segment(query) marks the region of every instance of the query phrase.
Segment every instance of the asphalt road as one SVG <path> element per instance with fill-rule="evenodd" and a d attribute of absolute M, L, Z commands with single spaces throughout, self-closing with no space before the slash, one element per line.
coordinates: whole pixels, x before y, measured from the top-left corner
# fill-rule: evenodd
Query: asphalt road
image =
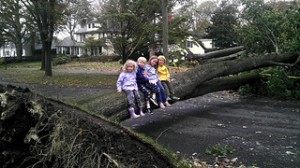
<path fill-rule="evenodd" d="M 232 165 L 240 165 L 261 167 L 264 168 L 293 168 L 300 167 L 300 101 L 281 101 L 259 98 L 241 98 L 237 96 L 229 95 L 225 92 L 218 92 L 183 101 L 176 102 L 172 106 L 162 110 L 160 109 L 154 110 L 154 115 L 148 115 L 135 119 L 130 119 L 122 122 L 121 124 L 147 136 L 151 137 L 159 143 L 171 150 L 187 158 L 198 159 L 202 162 L 206 162 L 211 165 L 215 165 L 216 156 L 207 154 L 206 150 L 217 144 L 225 149 L 225 146 L 234 148 L 235 152 L 226 156 L 228 160 L 232 161 Z"/>
<path fill-rule="evenodd" d="M 300 101 L 279 101 L 261 98 L 243 98 L 224 92 L 217 92 L 191 99 L 177 102 L 173 104 L 165 109 L 155 109 L 153 115 L 148 115 L 135 119 L 130 119 L 122 122 L 121 124 L 147 136 L 151 137 L 160 144 L 175 152 L 187 158 L 196 159 L 209 164 L 215 165 L 216 156 L 206 154 L 205 151 L 214 145 L 218 144 L 222 147 L 226 146 L 234 148 L 235 152 L 226 156 L 227 159 L 232 160 L 232 164 L 238 167 L 239 165 L 254 166 L 264 168 L 300 168 Z M 62 99 L 75 98 L 87 94 L 96 94 L 104 95 L 113 91 L 113 88 L 67 88 L 30 84 L 12 84 L 23 87 L 27 87 L 47 97 L 58 99 Z M 2 81 L 1 84 L 10 84 Z"/>

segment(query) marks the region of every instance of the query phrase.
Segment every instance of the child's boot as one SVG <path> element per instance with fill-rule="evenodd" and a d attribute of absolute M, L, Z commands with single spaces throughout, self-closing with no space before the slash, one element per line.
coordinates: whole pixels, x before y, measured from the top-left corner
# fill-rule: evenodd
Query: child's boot
<path fill-rule="evenodd" d="M 130 114 L 130 118 L 138 118 L 139 116 L 140 115 L 136 115 L 134 111 L 134 108 L 130 108 L 129 110 Z"/>

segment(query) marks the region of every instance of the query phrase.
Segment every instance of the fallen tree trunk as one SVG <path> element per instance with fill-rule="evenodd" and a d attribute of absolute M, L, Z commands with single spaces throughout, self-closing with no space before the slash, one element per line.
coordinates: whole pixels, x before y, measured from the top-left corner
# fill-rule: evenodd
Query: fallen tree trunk
<path fill-rule="evenodd" d="M 215 58 L 227 56 L 238 52 L 244 50 L 244 47 L 243 46 L 240 46 L 236 47 L 230 48 L 214 51 L 210 52 L 197 56 L 192 56 L 192 59 L 194 59 L 198 61 L 199 62 L 203 61 L 203 60 Z"/>
<path fill-rule="evenodd" d="M 254 72 L 254 73 L 245 74 L 232 76 L 219 78 L 208 81 L 201 84 L 197 86 L 197 87 L 192 94 L 186 97 L 187 98 L 191 98 L 195 97 L 209 93 L 224 90 L 235 90 L 239 88 L 240 86 L 258 81 L 261 77 L 260 74 Z"/>
<path fill-rule="evenodd" d="M 174 75 L 175 80 L 173 83 L 175 90 L 176 94 L 182 99 L 190 98 L 192 97 L 201 96 L 203 93 L 196 91 L 202 88 L 198 87 L 206 82 L 220 77 L 256 69 L 275 65 L 279 62 L 284 63 L 291 63 L 297 61 L 298 54 L 291 53 L 289 54 L 283 54 L 279 55 L 274 53 L 274 54 L 265 55 L 258 57 L 252 57 L 240 59 L 207 64 L 203 65 L 199 65 L 192 69 L 188 71 L 175 76 Z M 115 94 L 108 95 L 102 98 L 96 99 L 86 104 L 86 108 L 93 112 L 104 116 L 113 120 L 117 120 L 118 121 L 126 119 L 128 117 L 128 113 L 126 111 L 127 105 L 126 98 L 124 94 L 119 94 L 115 93 Z M 207 88 L 206 93 L 217 91 L 215 87 Z M 230 89 L 228 86 L 226 89 Z M 245 84 L 241 82 L 240 84 Z"/>
<path fill-rule="evenodd" d="M 236 59 L 241 56 L 244 52 L 245 51 L 240 51 L 240 52 L 226 56 L 222 57 L 215 58 L 204 60 L 201 61 L 202 65 L 204 63 L 211 63 L 224 61 Z"/>
<path fill-rule="evenodd" d="M 188 97 L 193 94 L 194 91 L 197 86 L 207 81 L 211 80 L 215 78 L 229 75 L 247 71 L 260 68 L 276 65 L 279 62 L 286 63 L 290 62 L 294 62 L 297 60 L 298 54 L 293 53 L 287 54 L 283 54 L 279 55 L 275 53 L 271 54 L 257 57 L 252 57 L 241 59 L 221 62 L 208 64 L 204 65 L 200 65 L 194 68 L 193 69 L 175 77 L 177 79 L 173 83 L 178 96 L 182 98 Z"/>

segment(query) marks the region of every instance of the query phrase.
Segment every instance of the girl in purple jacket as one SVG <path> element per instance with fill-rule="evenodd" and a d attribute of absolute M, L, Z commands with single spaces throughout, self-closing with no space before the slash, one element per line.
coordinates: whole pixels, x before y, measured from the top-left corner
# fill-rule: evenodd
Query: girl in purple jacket
<path fill-rule="evenodd" d="M 143 107 L 142 106 L 141 99 L 139 93 L 137 84 L 136 80 L 136 76 L 137 66 L 136 62 L 132 60 L 127 60 L 123 66 L 122 71 L 119 76 L 117 82 L 117 90 L 120 94 L 122 91 L 126 94 L 128 103 L 128 108 L 130 115 L 131 118 L 136 118 L 140 116 L 144 116 L 144 114 L 142 110 Z M 138 115 L 136 114 L 134 109 L 135 105 L 136 102 L 137 104 L 139 109 L 140 115 Z"/>

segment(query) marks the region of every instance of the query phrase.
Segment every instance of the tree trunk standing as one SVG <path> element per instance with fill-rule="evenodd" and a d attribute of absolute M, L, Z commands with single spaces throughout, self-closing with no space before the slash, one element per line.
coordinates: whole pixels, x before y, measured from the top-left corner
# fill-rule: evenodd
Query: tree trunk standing
<path fill-rule="evenodd" d="M 163 29 L 163 53 L 166 59 L 166 63 L 170 62 L 169 61 L 168 46 L 168 12 L 167 10 L 168 0 L 161 0 L 162 6 L 162 13 Z"/>
<path fill-rule="evenodd" d="M 283 54 L 279 55 L 274 53 L 275 54 L 264 55 L 255 57 L 251 57 L 234 60 L 220 62 L 216 63 L 212 63 L 203 65 L 199 65 L 192 69 L 176 76 L 174 76 L 175 80 L 173 81 L 173 85 L 176 93 L 180 98 L 185 99 L 200 96 L 206 93 L 215 92 L 215 91 L 232 89 L 245 84 L 245 81 L 252 81 L 258 78 L 257 76 L 243 77 L 241 78 L 231 79 L 231 85 L 226 85 L 226 80 L 219 79 L 219 77 L 227 76 L 232 74 L 236 74 L 247 71 L 260 68 L 271 66 L 278 65 L 278 63 L 292 63 L 296 61 L 299 55 L 297 54 Z M 112 94 L 104 98 L 98 99 L 88 104 L 86 108 L 99 114 L 111 119 L 120 121 L 126 119 L 128 116 L 126 98 L 123 94 Z M 214 87 L 207 87 L 207 83 L 216 86 Z M 221 87 L 218 83 L 224 83 Z"/>
<path fill-rule="evenodd" d="M 49 44 L 45 44 L 49 46 L 47 46 L 46 46 L 44 58 L 45 60 L 45 76 L 52 76 L 52 71 L 51 56 L 51 43 L 50 41 L 50 46 Z"/>
<path fill-rule="evenodd" d="M 46 53 L 45 55 L 45 49 L 44 48 L 40 49 L 42 50 L 41 53 L 41 69 L 39 70 L 45 70 L 45 57 Z"/>
<path fill-rule="evenodd" d="M 21 39 L 19 40 L 17 40 L 15 45 L 16 45 L 17 59 L 17 61 L 21 61 L 22 60 L 23 46 L 22 42 L 20 40 L 23 38 L 19 38 Z"/>
<path fill-rule="evenodd" d="M 21 0 L 23 4 L 27 9 L 33 18 L 34 19 L 39 31 L 42 43 L 42 62 L 41 69 L 46 71 L 45 72 L 45 76 L 52 76 L 51 57 L 51 48 L 53 36 L 53 34 L 57 19 L 58 16 L 59 18 L 59 8 L 55 8 L 58 2 L 55 0 L 42 1 L 40 0 L 39 1 L 33 0 Z"/>

